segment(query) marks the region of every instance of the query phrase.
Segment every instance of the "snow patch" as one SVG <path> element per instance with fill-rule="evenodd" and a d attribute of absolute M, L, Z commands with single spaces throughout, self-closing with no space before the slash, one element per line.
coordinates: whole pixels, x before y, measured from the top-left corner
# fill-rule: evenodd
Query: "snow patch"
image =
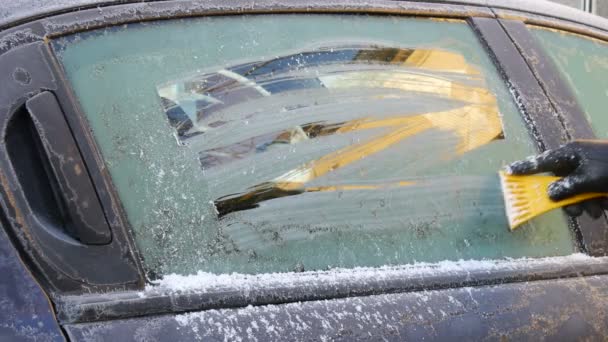
<path fill-rule="evenodd" d="M 335 269 L 327 271 L 320 271 L 277 273 L 273 273 L 254 275 L 234 273 L 230 274 L 214 274 L 200 271 L 192 275 L 168 274 L 146 286 L 144 292 L 140 292 L 138 296 L 144 296 L 161 293 L 184 292 L 203 292 L 227 290 L 241 290 L 245 292 L 263 288 L 290 287 L 300 286 L 305 283 L 310 286 L 322 284 L 327 285 L 338 284 L 347 282 L 378 281 L 393 279 L 397 277 L 420 278 L 429 276 L 467 274 L 471 272 L 482 273 L 491 273 L 498 270 L 521 269 L 543 265 L 548 263 L 562 267 L 571 263 L 588 263 L 601 262 L 597 259 L 581 253 L 577 253 L 568 256 L 537 258 L 526 258 L 495 260 L 473 260 L 443 261 L 436 263 L 426 263 L 422 262 L 403 266 L 385 266 L 374 268 Z"/>

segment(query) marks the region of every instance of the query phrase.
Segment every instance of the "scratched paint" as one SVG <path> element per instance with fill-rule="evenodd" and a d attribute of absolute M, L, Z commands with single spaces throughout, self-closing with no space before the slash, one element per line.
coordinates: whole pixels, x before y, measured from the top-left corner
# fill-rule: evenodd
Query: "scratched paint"
<path fill-rule="evenodd" d="M 515 233 L 509 233 L 496 171 L 507 163 L 534 153 L 534 147 L 508 90 L 466 22 L 387 17 L 316 15 L 272 15 L 201 18 L 128 25 L 60 38 L 53 43 L 91 127 L 130 222 L 145 265 L 152 277 L 173 273 L 262 273 L 407 264 L 418 261 L 569 255 L 574 249 L 568 227 L 559 213 L 541 217 Z"/>

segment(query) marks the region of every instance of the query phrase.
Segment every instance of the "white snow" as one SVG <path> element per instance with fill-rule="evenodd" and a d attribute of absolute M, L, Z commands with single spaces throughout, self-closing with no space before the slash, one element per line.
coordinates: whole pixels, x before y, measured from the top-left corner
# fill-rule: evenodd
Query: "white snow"
<path fill-rule="evenodd" d="M 566 256 L 539 258 L 527 258 L 496 260 L 473 260 L 443 261 L 436 263 L 418 263 L 402 266 L 385 266 L 374 268 L 335 269 L 328 271 L 320 271 L 276 273 L 253 275 L 235 273 L 231 274 L 213 274 L 200 271 L 196 274 L 188 275 L 169 274 L 147 286 L 139 295 L 143 297 L 153 294 L 179 292 L 201 292 L 218 291 L 223 289 L 249 291 L 264 288 L 307 286 L 322 284 L 328 285 L 351 282 L 379 281 L 401 277 L 412 278 L 422 278 L 427 276 L 469 274 L 470 272 L 487 273 L 512 269 L 528 269 L 541 266 L 553 265 L 561 268 L 571 264 L 590 264 L 602 262 L 603 258 L 596 258 L 580 253 Z"/>

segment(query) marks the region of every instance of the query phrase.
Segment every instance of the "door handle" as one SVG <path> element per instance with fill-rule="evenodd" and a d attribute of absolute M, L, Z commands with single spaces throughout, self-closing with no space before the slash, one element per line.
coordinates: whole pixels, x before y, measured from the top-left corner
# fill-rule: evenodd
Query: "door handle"
<path fill-rule="evenodd" d="M 45 91 L 27 100 L 25 106 L 30 116 L 43 148 L 43 155 L 47 157 L 49 168 L 48 175 L 56 180 L 58 196 L 63 202 L 65 221 L 70 227 L 67 231 L 83 244 L 93 244 L 98 245 L 111 243 L 112 235 L 98 197 L 76 143 L 62 110 L 55 96 L 51 92 Z"/>

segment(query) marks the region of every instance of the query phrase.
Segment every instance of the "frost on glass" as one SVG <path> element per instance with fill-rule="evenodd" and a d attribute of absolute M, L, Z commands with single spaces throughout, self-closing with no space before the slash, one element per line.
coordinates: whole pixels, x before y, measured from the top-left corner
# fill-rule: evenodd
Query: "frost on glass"
<path fill-rule="evenodd" d="M 594 131 L 598 137 L 608 138 L 608 117 L 606 113 L 606 103 L 608 103 L 608 42 L 567 32 L 531 26 L 531 30 L 563 75 L 565 80 L 570 84 L 571 88 L 591 123 Z"/>
<path fill-rule="evenodd" d="M 216 17 L 122 26 L 56 39 L 53 44 L 87 118 L 121 200 L 146 267 L 152 277 L 170 273 L 254 273 L 319 270 L 338 267 L 394 265 L 446 260 L 565 255 L 573 252 L 572 238 L 560 212 L 548 214 L 513 233 L 509 232 L 497 172 L 505 164 L 536 152 L 511 95 L 466 23 L 396 18 L 320 15 L 267 16 Z"/>

